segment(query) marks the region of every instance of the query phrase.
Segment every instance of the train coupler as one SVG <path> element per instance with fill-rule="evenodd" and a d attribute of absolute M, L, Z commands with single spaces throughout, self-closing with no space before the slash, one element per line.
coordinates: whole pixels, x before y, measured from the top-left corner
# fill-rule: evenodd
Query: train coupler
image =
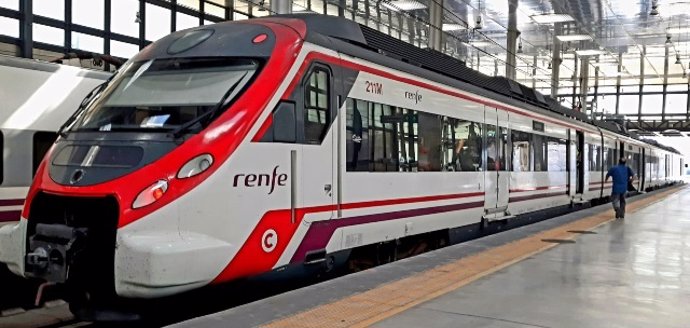
<path fill-rule="evenodd" d="M 52 283 L 63 283 L 67 281 L 69 274 L 69 269 L 75 257 L 79 253 L 89 231 L 85 228 L 75 228 L 59 224 L 37 224 L 34 235 L 30 237 L 29 247 L 28 252 L 25 258 L 25 273 L 27 277 L 39 278 Z"/>

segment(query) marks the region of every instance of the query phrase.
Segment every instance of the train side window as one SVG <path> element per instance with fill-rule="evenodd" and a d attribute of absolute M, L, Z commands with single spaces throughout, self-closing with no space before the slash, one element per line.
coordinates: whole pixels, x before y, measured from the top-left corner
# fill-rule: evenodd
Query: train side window
<path fill-rule="evenodd" d="M 347 99 L 346 106 L 346 151 L 347 171 L 369 171 L 370 156 L 369 145 L 370 141 L 369 136 L 369 110 L 367 101 Z"/>
<path fill-rule="evenodd" d="M 305 141 L 310 144 L 320 144 L 326 134 L 331 121 L 330 108 L 330 73 L 325 69 L 321 67 L 316 67 L 310 74 L 307 80 L 304 88 L 305 92 L 304 101 L 304 129 Z"/>
<path fill-rule="evenodd" d="M 513 165 L 512 170 L 515 172 L 526 172 L 530 171 L 531 154 L 530 147 L 530 134 L 522 131 L 513 130 L 511 138 L 512 138 L 512 149 Z"/>
<path fill-rule="evenodd" d="M 482 134 L 482 127 L 479 123 L 452 118 L 444 117 L 443 122 L 442 141 L 443 171 L 482 171 L 482 151 L 483 145 Z"/>
<path fill-rule="evenodd" d="M 567 151 L 567 141 L 564 139 L 549 137 L 547 140 L 547 170 L 550 172 L 562 172 L 566 171 L 567 163 L 566 155 Z"/>
<path fill-rule="evenodd" d="M 36 172 L 45 155 L 57 138 L 58 134 L 54 132 L 40 131 L 33 134 L 33 169 L 32 173 L 34 176 Z"/>
<path fill-rule="evenodd" d="M 386 105 L 375 103 L 369 103 L 369 108 L 371 120 L 370 125 L 370 133 L 372 161 L 370 163 L 370 171 L 396 171 L 403 170 L 400 165 L 400 160 L 405 160 L 404 166 L 409 168 L 411 163 L 415 163 L 415 157 L 411 158 L 407 156 L 405 145 L 400 145 L 401 141 L 398 137 L 399 126 L 402 119 L 396 108 Z"/>

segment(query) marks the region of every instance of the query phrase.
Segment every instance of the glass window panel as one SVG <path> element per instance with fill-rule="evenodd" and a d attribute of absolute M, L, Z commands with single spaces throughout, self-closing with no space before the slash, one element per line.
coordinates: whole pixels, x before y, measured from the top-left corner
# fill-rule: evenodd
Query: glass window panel
<path fill-rule="evenodd" d="M 639 105 L 639 95 L 621 95 L 620 98 L 619 110 L 619 114 L 637 114 Z"/>
<path fill-rule="evenodd" d="M 114 40 L 111 40 L 110 45 L 110 54 L 114 56 L 125 58 L 130 58 L 134 56 L 139 50 L 139 46 L 134 44 L 127 43 Z"/>
<path fill-rule="evenodd" d="M 605 95 L 601 96 L 597 96 L 597 112 L 601 112 L 607 114 L 615 114 L 616 102 L 616 96 L 614 95 Z"/>
<path fill-rule="evenodd" d="M 204 7 L 204 9 L 205 13 L 210 14 L 216 16 L 220 18 L 224 18 L 225 16 L 225 9 L 222 7 L 206 3 Z"/>
<path fill-rule="evenodd" d="M 139 37 L 139 25 L 136 21 L 137 14 L 139 10 L 139 0 L 118 0 L 111 2 L 111 28 L 112 32 L 134 37 Z"/>
<path fill-rule="evenodd" d="M 76 32 L 72 32 L 72 47 L 78 49 L 98 53 L 103 53 L 104 42 L 103 38 L 86 34 Z"/>
<path fill-rule="evenodd" d="M 615 93 L 617 92 L 615 86 L 599 86 L 598 88 L 598 92 L 599 94 L 610 93 Z"/>
<path fill-rule="evenodd" d="M 680 91 L 687 92 L 688 90 L 688 85 L 684 83 L 682 84 L 671 84 L 667 85 L 667 91 L 673 92 L 674 91 Z M 646 91 L 646 86 L 645 89 Z"/>
<path fill-rule="evenodd" d="M 146 3 L 146 14 L 144 19 L 145 23 L 145 35 L 147 40 L 155 41 L 169 34 L 170 34 L 171 16 L 170 10 L 162 7 Z"/>
<path fill-rule="evenodd" d="M 247 2 L 245 1 L 236 0 L 234 3 L 234 10 L 240 13 L 247 15 L 249 14 L 249 6 Z M 241 19 L 245 19 L 247 18 L 243 18 Z M 237 16 L 237 14 L 234 15 Z"/>
<path fill-rule="evenodd" d="M 211 25 L 217 23 L 209 20 L 208 20 L 204 20 L 204 25 Z"/>
<path fill-rule="evenodd" d="M 64 15 L 65 9 L 64 4 L 64 0 L 33 0 L 33 14 L 52 18 L 60 20 L 64 20 Z"/>
<path fill-rule="evenodd" d="M 19 38 L 19 20 L 7 17 L 0 17 L 0 35 L 4 35 L 16 38 Z"/>
<path fill-rule="evenodd" d="M 683 114 L 687 112 L 687 100 L 688 94 L 667 94 L 666 98 L 665 113 L 670 114 Z"/>
<path fill-rule="evenodd" d="M 176 31 L 196 27 L 199 25 L 199 18 L 186 14 L 177 11 L 176 16 Z"/>
<path fill-rule="evenodd" d="M 643 90 L 643 92 L 662 92 L 663 90 L 663 85 L 651 85 L 647 84 L 649 85 L 644 85 Z"/>
<path fill-rule="evenodd" d="M 6 8 L 19 11 L 19 0 L 0 0 L 0 7 Z"/>
<path fill-rule="evenodd" d="M 198 0 L 177 0 L 177 4 L 180 5 L 199 11 L 200 9 L 200 4 L 199 6 L 200 1 Z"/>
<path fill-rule="evenodd" d="M 64 46 L 64 30 L 44 25 L 38 24 L 33 24 L 33 37 L 35 41 L 57 45 Z"/>
<path fill-rule="evenodd" d="M 654 94 L 652 95 L 648 94 L 643 96 L 642 102 L 641 113 L 644 114 L 656 114 L 662 112 L 663 95 L 659 94 Z"/>
<path fill-rule="evenodd" d="M 234 20 L 244 20 L 248 19 L 248 16 L 244 14 L 236 12 L 234 12 L 233 19 Z"/>
<path fill-rule="evenodd" d="M 620 92 L 623 93 L 635 93 L 639 92 L 639 85 L 622 85 L 620 89 Z"/>
<path fill-rule="evenodd" d="M 98 29 L 104 29 L 104 0 L 72 0 L 72 21 L 73 23 Z"/>

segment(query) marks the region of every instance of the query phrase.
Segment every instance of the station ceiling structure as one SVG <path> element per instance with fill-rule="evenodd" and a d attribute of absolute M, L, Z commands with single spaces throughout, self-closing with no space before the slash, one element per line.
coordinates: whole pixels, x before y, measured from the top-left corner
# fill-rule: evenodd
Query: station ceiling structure
<path fill-rule="evenodd" d="M 292 0 L 0 0 L 0 54 L 13 55 L 53 60 L 76 54 L 91 53 L 125 60 L 149 43 L 173 31 L 224 21 L 266 16 L 279 12 L 313 12 L 346 17 L 423 48 L 431 48 L 463 60 L 465 65 L 488 75 L 506 76 L 557 99 L 565 106 L 576 108 L 597 118 L 626 119 L 628 128 L 643 134 L 681 135 L 690 130 L 688 91 L 688 74 L 690 67 L 690 0 Z M 105 69 L 114 70 L 110 62 L 95 61 Z"/>

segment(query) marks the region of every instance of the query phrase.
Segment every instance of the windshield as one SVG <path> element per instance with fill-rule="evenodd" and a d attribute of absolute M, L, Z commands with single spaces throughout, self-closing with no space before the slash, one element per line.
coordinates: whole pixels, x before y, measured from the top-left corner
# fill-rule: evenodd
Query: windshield
<path fill-rule="evenodd" d="M 229 104 L 244 88 L 254 75 L 259 66 L 257 61 L 247 59 L 213 58 L 177 58 L 144 61 L 131 64 L 106 88 L 102 95 L 97 96 L 83 113 L 81 113 L 72 126 L 70 131 L 167 130 L 174 130 L 198 119 L 212 111 L 223 110 L 222 106 Z"/>

